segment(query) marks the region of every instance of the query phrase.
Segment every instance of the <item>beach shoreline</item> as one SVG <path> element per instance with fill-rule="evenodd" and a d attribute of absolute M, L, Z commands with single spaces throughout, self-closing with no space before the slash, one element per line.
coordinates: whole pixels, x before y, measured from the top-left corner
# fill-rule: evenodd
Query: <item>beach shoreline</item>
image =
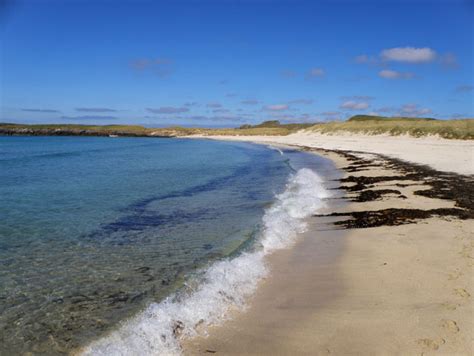
<path fill-rule="evenodd" d="M 467 205 L 472 197 L 472 181 L 469 177 L 450 174 L 446 181 L 442 178 L 445 174 L 421 165 L 423 157 L 413 164 L 370 152 L 350 152 L 337 148 L 316 148 L 279 137 L 236 138 L 268 145 L 287 145 L 328 157 L 334 161 L 337 168 L 346 173 L 340 184 L 346 192 L 349 205 L 338 206 L 333 212 L 335 216 L 316 216 L 309 219 L 310 227 L 292 248 L 277 252 L 267 259 L 272 275 L 260 284 L 256 294 L 250 298 L 248 309 L 220 326 L 212 327 L 202 336 L 183 342 L 184 354 L 345 354 L 391 355 L 402 354 L 468 355 L 473 353 L 473 305 L 471 296 L 473 289 L 473 249 L 474 245 L 472 212 Z M 461 197 L 455 183 L 449 187 L 449 179 L 471 185 L 471 191 L 466 191 L 467 202 Z M 212 137 L 210 138 L 237 140 L 233 137 Z M 442 192 L 452 191 L 452 196 Z"/>
<path fill-rule="evenodd" d="M 435 136 L 414 137 L 406 135 L 400 136 L 394 136 L 385 134 L 377 135 L 368 135 L 347 133 L 325 134 L 315 132 L 301 131 L 293 134 L 281 136 L 267 136 L 223 135 L 214 136 L 210 135 L 201 135 L 183 136 L 183 138 L 199 138 L 230 141 L 245 141 L 264 144 L 276 145 L 280 144 L 303 149 L 319 149 L 321 153 L 326 150 L 333 151 L 345 151 L 381 155 L 402 160 L 416 164 L 427 165 L 439 171 L 452 172 L 464 175 L 474 175 L 474 141 L 468 140 L 445 139 Z"/>

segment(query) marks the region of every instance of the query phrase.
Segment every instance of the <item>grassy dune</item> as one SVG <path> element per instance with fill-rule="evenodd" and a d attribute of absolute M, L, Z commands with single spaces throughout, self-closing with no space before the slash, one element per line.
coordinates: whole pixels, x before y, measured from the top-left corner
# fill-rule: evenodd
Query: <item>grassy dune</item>
<path fill-rule="evenodd" d="M 446 120 L 439 120 L 427 118 L 406 118 L 402 117 L 390 118 L 374 116 L 357 115 L 344 122 L 331 122 L 312 124 L 282 124 L 277 121 L 266 121 L 258 125 L 243 125 L 238 128 L 230 128 L 214 129 L 175 127 L 163 128 L 146 128 L 142 126 L 122 125 L 63 125 L 59 124 L 41 125 L 28 125 L 0 123 L 0 134 L 15 135 L 87 135 L 104 136 L 111 135 L 134 136 L 163 136 L 168 137 L 198 135 L 247 135 L 252 136 L 257 135 L 278 136 L 287 135 L 302 130 L 317 132 L 325 134 L 350 133 L 355 133 L 373 135 L 383 134 L 396 135 L 410 135 L 416 137 L 433 135 L 448 139 L 457 139 L 470 140 L 474 139 L 474 119 Z"/>
<path fill-rule="evenodd" d="M 408 135 L 416 137 L 435 135 L 448 139 L 457 139 L 470 140 L 474 139 L 474 119 L 446 120 L 424 119 L 406 118 L 402 117 L 388 118 L 383 117 L 358 115 L 344 122 L 333 122 L 317 124 L 308 129 L 308 130 L 328 134 L 333 134 L 343 132 L 368 134 L 369 135 L 387 134 L 392 135 Z"/>
<path fill-rule="evenodd" d="M 249 136 L 264 135 L 271 136 L 273 135 L 278 136 L 287 135 L 299 131 L 303 129 L 311 128 L 314 124 L 310 123 L 305 123 L 281 124 L 279 121 L 273 120 L 263 122 L 257 125 L 243 125 L 238 128 L 214 129 L 196 129 L 200 134 L 209 135 L 240 135 Z"/>
<path fill-rule="evenodd" d="M 280 124 L 276 121 L 268 121 L 256 126 L 245 125 L 235 129 L 200 129 L 198 133 L 206 135 L 287 135 L 301 130 L 318 132 L 326 134 L 349 133 L 355 133 L 371 135 L 387 134 L 392 135 L 407 135 L 418 137 L 433 135 L 448 139 L 458 139 L 469 140 L 474 139 L 474 119 L 446 120 L 439 120 L 428 118 L 415 118 L 397 117 L 391 118 L 376 116 L 357 115 L 344 122 L 329 122 L 313 124 L 288 124 L 284 125 Z"/>

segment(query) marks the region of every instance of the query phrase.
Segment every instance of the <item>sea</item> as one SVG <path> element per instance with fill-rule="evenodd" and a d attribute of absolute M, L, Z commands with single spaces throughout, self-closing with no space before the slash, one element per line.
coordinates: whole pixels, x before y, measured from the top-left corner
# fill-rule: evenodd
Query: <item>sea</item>
<path fill-rule="evenodd" d="M 319 156 L 294 150 L 247 143 L 194 139 L 81 137 L 5 137 L 0 137 L 0 355 L 62 355 L 73 353 L 88 355 L 177 355 L 181 353 L 180 340 L 205 332 L 208 326 L 221 323 L 229 317 L 229 311 L 243 308 L 261 280 L 269 274 L 266 258 L 273 251 L 291 246 L 305 229 L 307 219 L 325 207 L 331 197 L 330 187 L 336 171 L 331 161 Z"/>

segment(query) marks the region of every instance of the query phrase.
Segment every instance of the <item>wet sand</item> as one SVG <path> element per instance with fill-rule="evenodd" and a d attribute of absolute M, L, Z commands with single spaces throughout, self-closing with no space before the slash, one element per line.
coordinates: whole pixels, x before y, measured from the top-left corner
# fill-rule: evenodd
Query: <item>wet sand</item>
<path fill-rule="evenodd" d="M 320 154 L 329 156 L 348 177 L 376 177 L 371 180 L 350 179 L 340 185 L 345 188 L 348 205 L 339 205 L 333 212 L 347 214 L 343 216 L 318 216 L 310 219 L 310 228 L 292 249 L 278 252 L 268 258 L 272 274 L 260 286 L 245 312 L 235 314 L 231 320 L 210 329 L 207 335 L 183 342 L 184 354 L 224 354 L 294 355 L 299 354 L 326 355 L 472 355 L 474 351 L 474 321 L 472 295 L 474 291 L 474 221 L 472 217 L 472 178 L 458 176 L 446 177 L 433 171 L 401 165 L 375 156 L 360 156 L 319 150 Z M 456 184 L 465 185 L 467 193 L 448 194 L 457 191 Z M 386 191 L 381 195 L 363 193 L 369 191 Z M 349 216 L 353 212 L 365 212 L 360 216 Z M 381 217 L 370 213 L 384 211 Z"/>

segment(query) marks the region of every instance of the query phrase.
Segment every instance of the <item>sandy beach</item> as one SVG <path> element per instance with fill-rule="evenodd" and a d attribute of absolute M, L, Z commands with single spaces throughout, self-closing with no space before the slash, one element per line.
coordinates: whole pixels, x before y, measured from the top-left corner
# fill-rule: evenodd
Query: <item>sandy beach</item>
<path fill-rule="evenodd" d="M 268 258 L 271 276 L 261 283 L 257 292 L 251 299 L 245 312 L 237 313 L 222 325 L 211 328 L 207 335 L 185 341 L 184 354 L 243 354 L 288 355 L 301 354 L 326 355 L 472 355 L 474 351 L 473 303 L 474 223 L 472 216 L 472 177 L 440 172 L 473 173 L 473 145 L 471 141 L 442 140 L 433 138 L 328 136 L 299 133 L 280 137 L 213 137 L 217 139 L 250 140 L 254 142 L 300 146 L 330 158 L 344 174 L 340 187 L 345 193 L 345 201 L 334 205 L 331 216 L 314 216 L 309 220 L 310 227 L 293 248 L 277 252 Z"/>
<path fill-rule="evenodd" d="M 301 131 L 296 133 L 284 136 L 194 136 L 209 138 L 240 141 L 248 141 L 264 143 L 285 144 L 295 146 L 334 150 L 357 151 L 385 155 L 418 164 L 428 165 L 437 170 L 468 175 L 474 174 L 474 142 L 470 140 L 455 140 L 432 137 L 423 137 L 417 138 L 409 136 L 369 135 L 353 134 L 349 133 L 328 135 L 315 132 Z"/>

